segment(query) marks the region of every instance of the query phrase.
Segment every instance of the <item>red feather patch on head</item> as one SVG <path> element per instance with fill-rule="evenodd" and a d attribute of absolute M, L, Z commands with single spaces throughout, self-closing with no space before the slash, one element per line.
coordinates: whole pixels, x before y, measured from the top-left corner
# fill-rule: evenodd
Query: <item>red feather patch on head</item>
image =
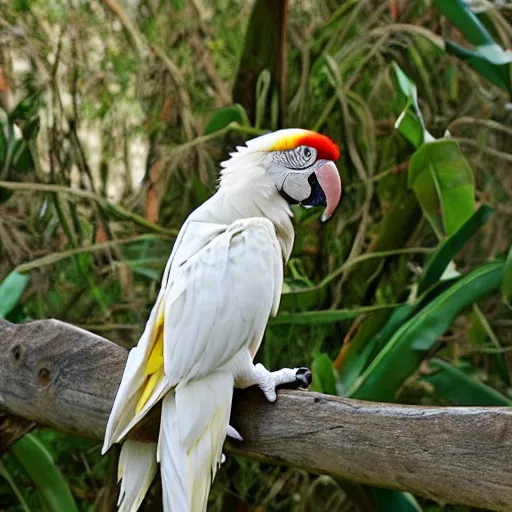
<path fill-rule="evenodd" d="M 328 137 L 311 131 L 306 134 L 299 137 L 298 140 L 297 146 L 305 145 L 316 149 L 318 158 L 334 161 L 338 160 L 340 155 L 339 147 Z"/>

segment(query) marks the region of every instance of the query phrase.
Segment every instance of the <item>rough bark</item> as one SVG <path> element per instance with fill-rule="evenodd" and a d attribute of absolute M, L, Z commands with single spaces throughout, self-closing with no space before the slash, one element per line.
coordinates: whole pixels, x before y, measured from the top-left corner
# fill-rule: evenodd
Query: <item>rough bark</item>
<path fill-rule="evenodd" d="M 258 389 L 235 393 L 231 422 L 244 438 L 244 443 L 231 443 L 228 451 L 282 464 L 300 466 L 315 473 L 327 473 L 356 482 L 399 489 L 443 501 L 464 504 L 496 510 L 512 510 L 512 476 L 509 459 L 512 446 L 512 410 L 505 408 L 461 407 L 415 407 L 357 401 L 307 392 L 282 390 L 275 404 L 267 403 Z M 100 337 L 62 322 L 49 320 L 16 325 L 0 320 L 0 406 L 8 413 L 36 423 L 64 431 L 101 439 L 128 353 L 124 349 Z M 157 435 L 160 412 L 157 407 L 131 436 L 144 441 L 154 441 Z"/>

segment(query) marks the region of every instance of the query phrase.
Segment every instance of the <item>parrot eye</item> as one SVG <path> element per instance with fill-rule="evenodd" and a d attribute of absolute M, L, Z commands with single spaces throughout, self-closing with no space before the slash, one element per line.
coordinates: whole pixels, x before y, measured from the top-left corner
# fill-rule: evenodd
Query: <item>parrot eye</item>
<path fill-rule="evenodd" d="M 281 164 L 290 169 L 305 169 L 311 166 L 316 160 L 317 153 L 315 149 L 308 146 L 300 146 L 292 150 L 284 151 L 278 151 L 274 152 L 273 157 L 274 162 Z"/>

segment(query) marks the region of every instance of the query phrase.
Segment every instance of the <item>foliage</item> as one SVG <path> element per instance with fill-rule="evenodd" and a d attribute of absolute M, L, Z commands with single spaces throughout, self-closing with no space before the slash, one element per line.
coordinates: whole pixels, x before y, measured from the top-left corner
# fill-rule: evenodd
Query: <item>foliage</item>
<path fill-rule="evenodd" d="M 244 2 L 237 0 L 152 2 L 107 0 L 68 4 L 39 1 L 0 3 L 3 41 L 0 60 L 0 316 L 15 321 L 54 317 L 82 326 L 129 347 L 136 343 L 157 293 L 161 274 L 182 220 L 213 193 L 220 162 L 243 140 L 279 126 L 301 126 L 326 133 L 340 145 L 344 198 L 338 213 L 327 225 L 319 226 L 319 211 L 294 209 L 297 238 L 287 272 L 279 316 L 271 321 L 258 358 L 268 367 L 308 365 L 314 370 L 314 390 L 364 399 L 423 404 L 508 405 L 510 401 L 510 304 L 512 293 L 510 138 L 510 48 L 512 44 L 512 13 L 500 4 L 473 11 L 461 0 L 306 2 Z M 231 457 L 218 475 L 211 499 L 212 510 L 347 510 L 371 501 L 377 510 L 455 510 L 445 505 L 393 491 L 374 489 Z M 108 493 L 115 492 L 115 460 L 100 456 L 98 443 L 42 429 L 27 441 L 50 453 L 68 483 L 58 482 L 62 499 L 75 501 L 79 510 L 99 509 Z M 52 494 L 51 484 L 37 481 L 13 449 L 0 463 L 0 509 L 40 510 L 41 491 Z M 146 502 L 146 510 L 158 510 L 157 483 Z M 287 39 L 280 37 L 286 21 Z"/>

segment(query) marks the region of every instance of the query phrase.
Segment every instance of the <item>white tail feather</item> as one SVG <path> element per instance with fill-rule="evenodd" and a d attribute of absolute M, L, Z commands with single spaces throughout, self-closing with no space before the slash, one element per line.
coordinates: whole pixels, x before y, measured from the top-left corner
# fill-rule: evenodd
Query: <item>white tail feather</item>
<path fill-rule="evenodd" d="M 119 508 L 117 512 L 136 512 L 140 505 L 156 473 L 157 466 L 156 455 L 157 446 L 153 443 L 144 443 L 128 440 L 123 443 L 119 459 L 118 474 L 118 480 L 121 480 L 121 485 L 118 503 Z"/>
<path fill-rule="evenodd" d="M 233 389 L 233 377 L 230 373 L 218 372 L 203 379 L 190 382 L 183 386 L 178 386 L 175 393 L 170 393 L 164 398 L 163 402 L 158 452 L 161 468 L 164 512 L 205 512 L 211 483 L 221 462 L 223 444 L 229 420 Z"/>

